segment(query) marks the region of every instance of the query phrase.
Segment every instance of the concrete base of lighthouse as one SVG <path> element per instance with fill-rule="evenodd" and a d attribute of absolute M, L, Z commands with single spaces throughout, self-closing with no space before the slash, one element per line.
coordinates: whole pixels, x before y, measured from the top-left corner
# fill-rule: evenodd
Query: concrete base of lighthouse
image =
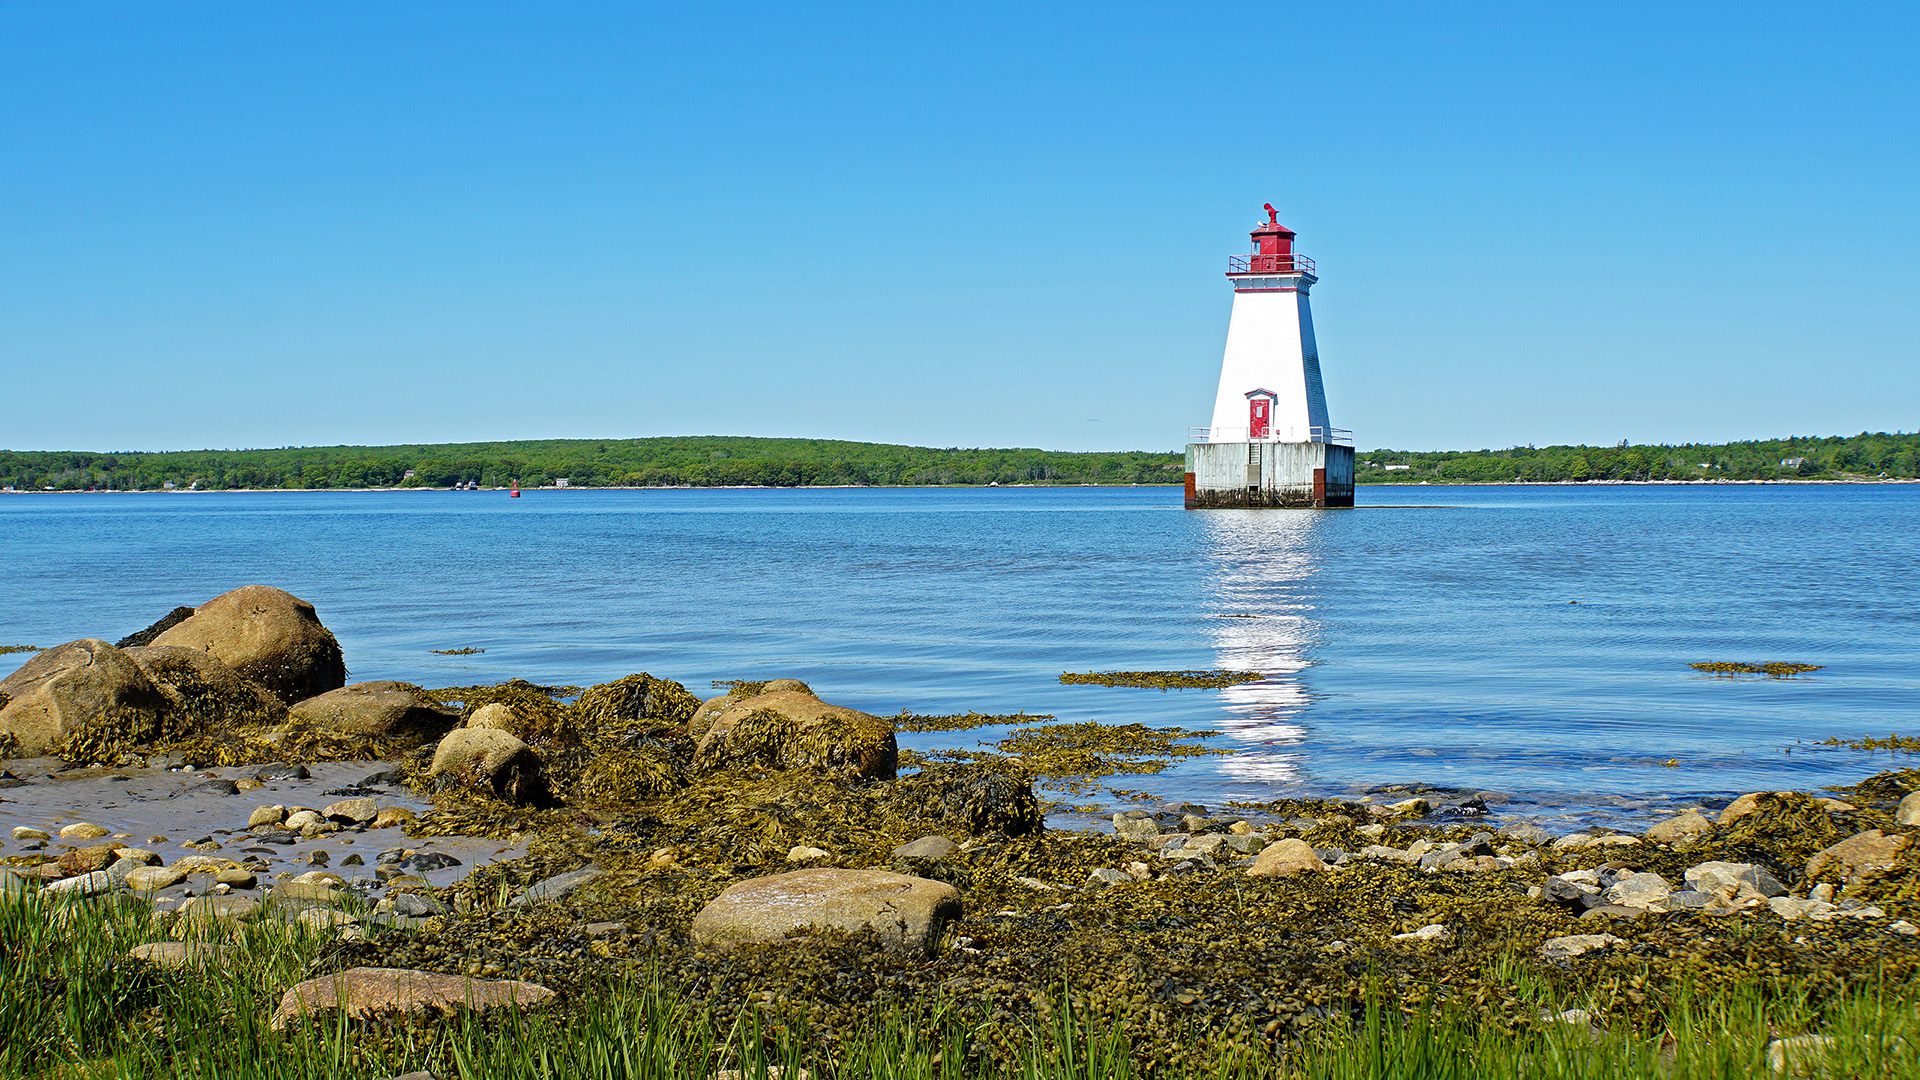
<path fill-rule="evenodd" d="M 1245 508 L 1309 508 L 1350 507 L 1354 505 L 1354 449 L 1350 446 L 1313 442 L 1268 442 L 1198 442 L 1187 445 L 1185 473 L 1186 490 L 1185 505 L 1188 509 Z"/>

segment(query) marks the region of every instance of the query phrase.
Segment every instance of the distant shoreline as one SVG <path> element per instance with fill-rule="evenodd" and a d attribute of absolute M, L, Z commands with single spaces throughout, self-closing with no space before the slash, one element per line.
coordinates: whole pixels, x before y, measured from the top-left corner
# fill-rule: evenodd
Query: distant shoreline
<path fill-rule="evenodd" d="M 1867 486 L 1920 484 L 1920 478 L 1889 477 L 1881 478 L 1639 480 L 1544 481 L 1356 481 L 1356 487 L 1391 489 L 1425 486 L 1439 488 L 1485 487 L 1522 488 L 1759 486 Z M 763 490 L 771 491 L 840 490 L 951 490 L 1181 488 L 1182 484 L 1013 483 L 1009 484 L 781 485 L 676 485 L 641 486 L 611 485 L 523 488 L 519 490 L 544 494 L 595 491 L 682 491 Z M 399 486 L 392 487 L 328 488 L 117 489 L 3 490 L 0 495 L 201 495 L 351 493 L 425 493 L 470 490 L 476 493 L 505 493 L 511 488 L 456 489 L 449 487 Z"/>

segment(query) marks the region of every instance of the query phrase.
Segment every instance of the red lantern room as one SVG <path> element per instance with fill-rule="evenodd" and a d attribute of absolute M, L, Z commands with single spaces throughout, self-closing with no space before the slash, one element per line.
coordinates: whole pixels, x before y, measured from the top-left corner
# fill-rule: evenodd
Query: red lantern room
<path fill-rule="evenodd" d="M 1292 231 L 1277 223 L 1277 212 L 1271 204 L 1264 204 L 1269 220 L 1251 233 L 1253 255 L 1288 256 L 1292 255 L 1292 243 L 1296 234 Z"/>
<path fill-rule="evenodd" d="M 1312 261 L 1294 252 L 1293 245 L 1296 233 L 1277 223 L 1277 211 L 1270 203 L 1264 206 L 1269 220 L 1251 232 L 1252 247 L 1250 256 L 1229 258 L 1229 274 L 1274 274 L 1315 273 Z"/>

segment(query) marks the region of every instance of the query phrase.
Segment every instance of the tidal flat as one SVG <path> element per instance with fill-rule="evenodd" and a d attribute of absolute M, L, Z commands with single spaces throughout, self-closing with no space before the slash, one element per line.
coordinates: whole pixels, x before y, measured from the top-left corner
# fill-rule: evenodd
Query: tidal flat
<path fill-rule="evenodd" d="M 0 944 L 10 969 L 0 993 L 6 1075 L 464 1076 L 1699 1076 L 1916 1074 L 1920 1029 L 1920 851 L 1920 770 L 1886 770 L 1844 791 L 1758 793 L 1668 816 L 1644 831 L 1549 831 L 1465 793 L 1396 790 L 1362 798 L 1136 806 L 1094 830 L 1049 829 L 1035 778 L 1110 770 L 1114 755 L 1179 746 L 1171 733 L 1081 723 L 949 759 L 900 753 L 892 721 L 831 703 L 799 680 L 736 681 L 703 702 L 678 683 L 641 673 L 598 686 L 349 684 L 299 701 L 270 723 L 232 723 L 181 684 L 143 743 L 112 710 L 79 725 L 47 757 L 9 761 Z M 51 649 L 4 685 L 61 684 Z M 142 834 L 164 825 L 195 838 L 172 852 Z M 103 641 L 89 646 L 87 673 L 107 667 Z M 391 748 L 390 760 L 328 757 Z M 60 761 L 80 749 L 115 761 Z"/>

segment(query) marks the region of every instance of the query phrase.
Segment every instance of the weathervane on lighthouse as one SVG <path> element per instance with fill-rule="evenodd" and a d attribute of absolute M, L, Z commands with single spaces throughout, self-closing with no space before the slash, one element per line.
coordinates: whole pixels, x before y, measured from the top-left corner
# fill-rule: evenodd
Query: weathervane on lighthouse
<path fill-rule="evenodd" d="M 1318 280 L 1314 261 L 1292 250 L 1296 234 L 1278 223 L 1275 207 L 1264 204 L 1268 220 L 1251 231 L 1252 249 L 1249 255 L 1229 257 L 1227 275 L 1235 293 L 1212 420 L 1208 428 L 1194 429 L 1187 453 L 1187 507 L 1192 508 L 1261 507 L 1324 507 L 1353 505 L 1353 452 L 1350 433 L 1330 426 L 1308 292 Z"/>

